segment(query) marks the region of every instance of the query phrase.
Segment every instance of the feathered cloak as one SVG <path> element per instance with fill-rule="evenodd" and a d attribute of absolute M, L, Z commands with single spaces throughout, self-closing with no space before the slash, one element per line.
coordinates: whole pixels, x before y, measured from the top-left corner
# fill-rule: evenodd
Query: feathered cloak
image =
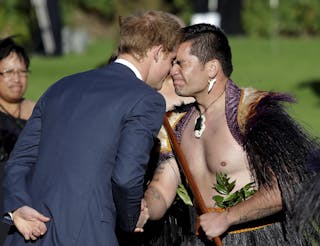
<path fill-rule="evenodd" d="M 285 94 L 257 90 L 250 88 L 239 89 L 230 79 L 226 86 L 226 116 L 229 129 L 235 139 L 243 148 L 247 154 L 250 170 L 259 186 L 271 187 L 275 184 L 271 181 L 276 177 L 282 195 L 283 211 L 275 216 L 278 222 L 260 229 L 242 233 L 223 236 L 223 245 L 230 245 L 304 245 L 300 233 L 293 233 L 291 221 L 289 216 L 297 194 L 301 189 L 301 184 L 310 178 L 315 173 L 305 168 L 305 162 L 309 155 L 318 148 L 316 141 L 311 138 L 297 122 L 290 117 L 283 107 L 283 102 L 293 102 L 292 98 Z M 195 104 L 177 107 L 175 111 L 170 113 L 169 121 L 174 129 L 179 142 L 185 128 L 196 109 Z M 169 224 L 175 231 L 160 234 L 169 242 L 184 242 L 176 245 L 188 245 L 184 232 L 189 230 L 178 229 L 172 226 L 173 222 Z M 160 161 L 174 156 L 170 143 L 164 129 L 161 129 L 159 136 L 161 143 L 161 150 Z M 166 218 L 179 217 L 176 209 L 171 209 L 174 213 L 169 211 Z M 193 242 L 193 245 L 213 245 L 209 241 L 200 243 Z M 195 227 L 190 219 L 191 226 L 187 225 L 190 229 Z M 261 224 L 269 220 L 262 219 Z M 157 242 L 164 242 L 158 238 Z M 192 241 L 195 238 L 189 235 Z M 174 223 L 179 224 L 175 218 Z"/>

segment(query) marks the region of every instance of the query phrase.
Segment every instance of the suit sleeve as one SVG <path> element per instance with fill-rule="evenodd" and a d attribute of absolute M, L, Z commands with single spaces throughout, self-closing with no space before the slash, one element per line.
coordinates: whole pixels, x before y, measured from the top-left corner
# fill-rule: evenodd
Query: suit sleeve
<path fill-rule="evenodd" d="M 116 163 L 112 178 L 112 183 L 114 199 L 117 210 L 117 222 L 119 227 L 126 231 L 131 231 L 135 228 L 140 212 L 140 205 L 143 194 L 143 189 L 144 177 L 152 148 L 162 123 L 165 111 L 165 102 L 163 97 L 159 93 L 153 94 L 144 97 L 135 105 L 126 119 L 122 130 Z"/>
<path fill-rule="evenodd" d="M 40 106 L 41 102 L 39 101 L 35 107 L 31 117 L 22 131 L 10 156 L 10 157 L 6 164 L 3 183 L 4 199 L 4 208 L 3 215 L 18 208 L 25 205 L 32 207 L 31 199 L 27 187 L 27 181 L 33 167 L 36 163 L 38 154 L 38 148 L 41 132 L 41 113 Z"/>

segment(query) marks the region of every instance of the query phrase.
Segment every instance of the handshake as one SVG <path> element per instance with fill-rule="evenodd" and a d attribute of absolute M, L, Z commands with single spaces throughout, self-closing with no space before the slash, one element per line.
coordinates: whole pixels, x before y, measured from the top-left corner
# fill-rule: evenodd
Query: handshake
<path fill-rule="evenodd" d="M 140 215 L 135 229 L 134 232 L 143 232 L 144 230 L 143 228 L 146 223 L 148 220 L 150 216 L 149 217 L 149 213 L 146 201 L 144 200 L 146 199 L 142 199 L 141 204 L 141 206 Z"/>

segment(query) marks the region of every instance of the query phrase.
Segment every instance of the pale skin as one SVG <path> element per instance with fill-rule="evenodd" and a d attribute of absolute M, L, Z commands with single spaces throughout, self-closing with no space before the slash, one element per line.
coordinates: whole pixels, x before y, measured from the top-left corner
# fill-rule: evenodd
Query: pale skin
<path fill-rule="evenodd" d="M 171 76 L 169 75 L 168 75 L 165 80 L 161 89 L 159 92 L 160 93 L 164 96 L 166 103 L 166 110 L 167 112 L 173 110 L 175 106 L 178 106 L 184 103 L 185 104 L 190 103 L 194 101 L 194 98 L 192 97 L 182 97 L 177 95 L 174 90 L 173 81 Z"/>
<path fill-rule="evenodd" d="M 139 71 L 143 80 L 154 89 L 159 90 L 161 89 L 162 85 L 170 70 L 173 61 L 176 55 L 176 51 L 170 52 L 165 52 L 162 45 L 158 45 L 151 48 L 146 52 L 146 56 L 138 60 L 133 56 L 129 54 L 120 54 L 118 57 L 126 60 L 132 63 Z M 50 218 L 43 215 L 31 207 L 23 206 L 13 211 L 13 223 L 26 240 L 36 240 L 47 232 L 46 222 L 50 221 Z M 148 208 L 147 207 L 144 200 L 142 200 L 141 205 L 140 217 L 139 218 L 136 227 L 135 232 L 143 232 L 143 226 L 149 218 Z M 17 73 L 15 76 L 16 81 L 11 83 L 18 83 L 18 77 L 21 78 Z M 30 117 L 31 109 L 28 114 L 26 112 L 26 116 Z M 23 80 L 22 82 L 27 82 Z"/>
<path fill-rule="evenodd" d="M 161 89 L 166 77 L 169 73 L 172 63 L 176 55 L 176 51 L 172 52 L 165 52 L 162 45 L 158 45 L 151 48 L 147 51 L 145 57 L 141 57 L 138 61 L 136 57 L 130 54 L 120 54 L 118 57 L 126 60 L 132 63 L 139 71 L 142 77 L 142 80 L 146 82 L 148 85 L 157 90 Z"/>
<path fill-rule="evenodd" d="M 231 180 L 236 180 L 236 191 L 248 183 L 254 181 L 254 173 L 250 173 L 246 153 L 233 137 L 228 127 L 225 112 L 225 86 L 228 79 L 224 74 L 219 61 L 214 59 L 202 65 L 196 56 L 190 54 L 190 41 L 181 44 L 177 52 L 177 59 L 171 70 L 176 93 L 182 96 L 193 96 L 198 103 L 201 112 L 205 112 L 206 119 L 205 123 L 206 127 L 200 139 L 194 137 L 194 129 L 195 119 L 199 116 L 198 112 L 194 113 L 183 133 L 181 143 L 181 147 L 193 176 L 207 208 L 212 208 L 216 206 L 212 197 L 218 193 L 212 187 L 216 180 L 216 172 L 226 173 Z M 209 239 L 223 234 L 230 226 L 264 217 L 276 213 L 282 209 L 281 196 L 276 181 L 272 189 L 259 188 L 256 194 L 249 199 L 223 212 L 210 212 L 200 216 L 200 224 Z M 159 166 L 145 194 L 151 219 L 155 220 L 161 218 L 172 203 L 176 194 L 176 188 L 181 181 L 176 161 L 172 158 Z M 217 82 L 208 94 L 208 78 L 216 78 Z"/>
<path fill-rule="evenodd" d="M 44 224 L 50 220 L 50 218 L 43 215 L 38 212 L 34 209 L 30 207 L 26 206 L 23 206 L 13 212 L 13 220 L 14 224 L 20 233 L 21 233 L 25 240 L 35 240 L 39 237 L 45 234 L 47 230 L 46 224 Z"/>

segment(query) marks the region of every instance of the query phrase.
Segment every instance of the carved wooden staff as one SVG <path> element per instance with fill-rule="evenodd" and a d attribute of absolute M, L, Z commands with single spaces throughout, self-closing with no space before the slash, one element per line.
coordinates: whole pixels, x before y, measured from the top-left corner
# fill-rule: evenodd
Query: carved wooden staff
<path fill-rule="evenodd" d="M 201 195 L 197 185 L 194 180 L 190 170 L 187 162 L 182 151 L 178 142 L 171 126 L 167 117 L 166 115 L 164 118 L 163 124 L 166 130 L 169 137 L 172 148 L 175 153 L 178 160 L 178 163 L 182 169 L 184 174 L 185 175 L 191 190 L 199 206 L 201 213 L 205 213 L 209 212 Z M 218 237 L 214 237 L 213 239 L 216 246 L 223 246 L 222 243 L 221 239 Z"/>

